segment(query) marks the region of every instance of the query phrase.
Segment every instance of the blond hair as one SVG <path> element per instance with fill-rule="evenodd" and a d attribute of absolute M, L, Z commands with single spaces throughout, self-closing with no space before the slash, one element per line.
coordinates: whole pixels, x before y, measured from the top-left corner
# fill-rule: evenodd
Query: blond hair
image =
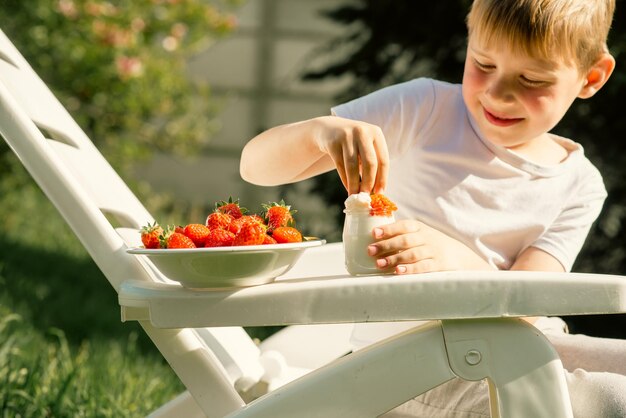
<path fill-rule="evenodd" d="M 613 17 L 615 6 L 615 0 L 475 0 L 467 17 L 469 36 L 477 36 L 481 43 L 491 44 L 503 41 L 520 48 L 528 55 L 544 59 L 560 58 L 584 71 L 588 70 L 600 57 L 603 52 L 607 51 L 606 41 Z"/>

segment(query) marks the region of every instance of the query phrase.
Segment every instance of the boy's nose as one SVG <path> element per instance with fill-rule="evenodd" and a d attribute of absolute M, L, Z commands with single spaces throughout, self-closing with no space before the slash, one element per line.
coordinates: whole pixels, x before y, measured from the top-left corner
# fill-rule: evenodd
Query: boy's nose
<path fill-rule="evenodd" d="M 487 89 L 486 93 L 494 99 L 507 102 L 513 100 L 514 96 L 514 88 L 513 81 L 507 78 L 503 77 L 497 77 L 492 80 Z"/>

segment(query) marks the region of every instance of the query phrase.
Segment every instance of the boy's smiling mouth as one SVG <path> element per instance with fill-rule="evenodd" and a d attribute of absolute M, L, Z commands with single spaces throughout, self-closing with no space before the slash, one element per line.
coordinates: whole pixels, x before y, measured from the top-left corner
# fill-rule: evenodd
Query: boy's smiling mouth
<path fill-rule="evenodd" d="M 522 118 L 507 118 L 499 117 L 490 112 L 485 108 L 483 106 L 483 112 L 487 120 L 492 124 L 497 126 L 504 127 L 510 126 L 520 122 L 524 119 Z"/>

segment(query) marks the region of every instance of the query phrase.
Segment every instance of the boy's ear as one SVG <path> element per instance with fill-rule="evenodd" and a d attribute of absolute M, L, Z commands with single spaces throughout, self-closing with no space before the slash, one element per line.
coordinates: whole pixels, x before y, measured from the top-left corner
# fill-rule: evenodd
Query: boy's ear
<path fill-rule="evenodd" d="M 578 96 L 580 98 L 586 99 L 591 97 L 607 82 L 615 67 L 615 60 L 613 56 L 607 52 L 603 54 L 599 60 L 592 66 L 585 76 L 585 82 Z"/>

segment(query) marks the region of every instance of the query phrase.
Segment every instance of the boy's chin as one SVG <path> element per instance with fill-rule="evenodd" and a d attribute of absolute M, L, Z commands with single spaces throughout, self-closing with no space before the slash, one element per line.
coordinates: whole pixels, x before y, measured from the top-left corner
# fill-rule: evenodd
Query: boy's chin
<path fill-rule="evenodd" d="M 483 135 L 483 138 L 493 145 L 503 148 L 514 150 L 517 148 L 523 147 L 527 141 L 520 141 L 518 136 L 511 138 L 504 136 L 500 134 L 496 134 L 487 132 L 487 133 Z"/>

